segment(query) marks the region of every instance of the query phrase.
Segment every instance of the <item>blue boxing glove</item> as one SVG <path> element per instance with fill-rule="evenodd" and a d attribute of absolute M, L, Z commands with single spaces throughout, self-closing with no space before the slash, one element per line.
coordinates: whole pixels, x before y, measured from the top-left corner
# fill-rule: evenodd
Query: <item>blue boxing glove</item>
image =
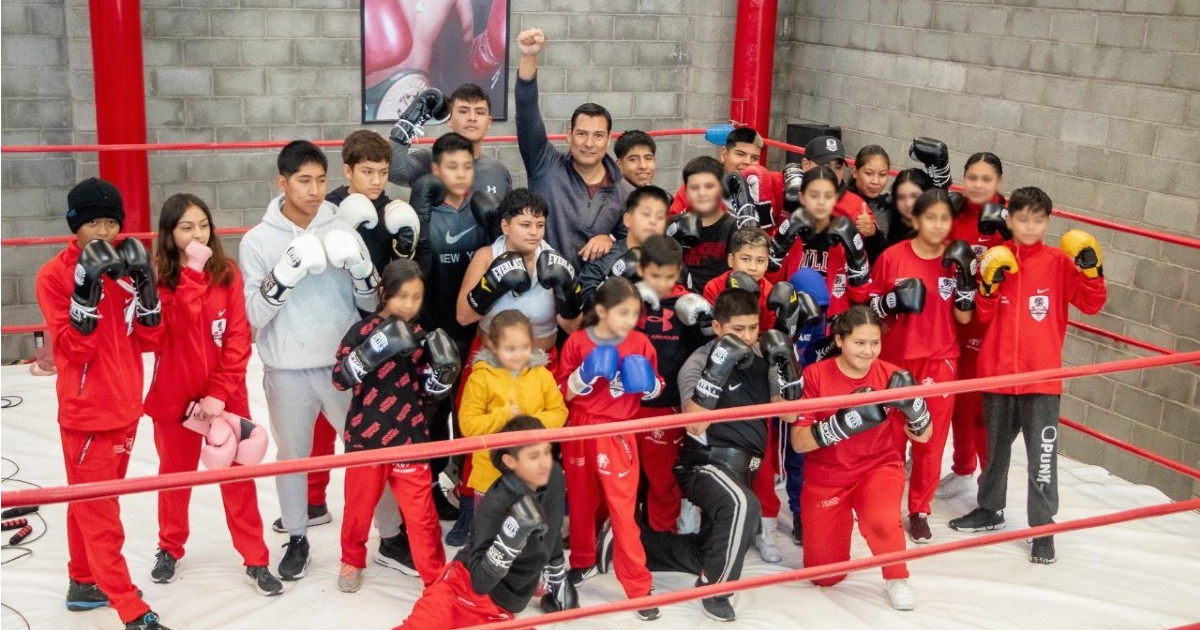
<path fill-rule="evenodd" d="M 592 387 L 598 379 L 603 378 L 611 382 L 616 378 L 620 361 L 618 352 L 616 347 L 611 345 L 599 345 L 594 348 L 584 359 L 579 367 L 568 378 L 568 389 L 575 395 L 586 395 L 592 393 Z"/>
<path fill-rule="evenodd" d="M 624 394 L 642 394 L 642 400 L 652 400 L 660 395 L 662 386 L 648 358 L 639 354 L 632 354 L 623 359 L 620 366 L 620 379 Z"/>

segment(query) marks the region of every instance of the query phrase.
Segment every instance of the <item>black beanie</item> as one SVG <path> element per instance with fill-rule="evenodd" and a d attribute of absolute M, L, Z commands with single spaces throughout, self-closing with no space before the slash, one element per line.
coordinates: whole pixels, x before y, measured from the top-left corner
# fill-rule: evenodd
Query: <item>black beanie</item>
<path fill-rule="evenodd" d="M 120 193 L 114 185 L 102 179 L 92 177 L 77 184 L 68 194 L 67 200 L 69 209 L 66 218 L 72 233 L 77 232 L 80 227 L 92 220 L 100 218 L 110 218 L 116 220 L 123 227 L 124 216 L 123 205 Z"/>

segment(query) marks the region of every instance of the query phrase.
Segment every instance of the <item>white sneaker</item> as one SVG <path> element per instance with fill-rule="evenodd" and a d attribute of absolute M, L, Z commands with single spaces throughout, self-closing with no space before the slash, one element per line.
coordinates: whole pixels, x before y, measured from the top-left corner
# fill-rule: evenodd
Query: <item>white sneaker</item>
<path fill-rule="evenodd" d="M 699 532 L 700 515 L 697 507 L 687 499 L 682 499 L 680 515 L 677 519 L 677 530 L 679 534 L 690 534 Z"/>
<path fill-rule="evenodd" d="M 342 592 L 349 593 L 357 592 L 361 586 L 363 570 L 343 562 L 340 569 L 337 582 L 338 590 Z"/>
<path fill-rule="evenodd" d="M 775 543 L 774 536 L 774 532 L 773 519 L 764 519 L 763 524 L 763 533 L 755 537 L 754 542 L 755 546 L 764 562 L 774 564 L 781 563 L 782 559 L 781 553 Z"/>
<path fill-rule="evenodd" d="M 939 482 L 938 488 L 935 492 L 935 498 L 944 499 L 954 497 L 967 492 L 971 490 L 973 475 L 959 475 L 952 472 L 944 476 Z"/>
<path fill-rule="evenodd" d="M 893 609 L 905 611 L 915 609 L 916 601 L 915 592 L 906 579 L 885 580 L 886 593 L 890 604 Z"/>

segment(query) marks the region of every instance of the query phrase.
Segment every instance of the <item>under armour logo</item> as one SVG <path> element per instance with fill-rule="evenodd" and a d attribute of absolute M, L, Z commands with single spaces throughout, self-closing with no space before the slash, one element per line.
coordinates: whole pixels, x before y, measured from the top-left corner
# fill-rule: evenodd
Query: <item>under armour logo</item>
<path fill-rule="evenodd" d="M 493 185 L 490 185 L 486 186 L 486 192 L 487 192 L 491 194 L 498 194 L 498 188 Z"/>

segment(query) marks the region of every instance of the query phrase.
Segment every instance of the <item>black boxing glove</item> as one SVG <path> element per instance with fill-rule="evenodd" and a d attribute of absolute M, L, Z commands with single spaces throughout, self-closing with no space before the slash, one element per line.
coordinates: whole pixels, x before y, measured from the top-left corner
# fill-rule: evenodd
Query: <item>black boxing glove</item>
<path fill-rule="evenodd" d="M 461 371 L 461 361 L 456 344 L 444 330 L 437 329 L 425 337 L 423 344 L 428 365 L 428 371 L 424 384 L 424 390 L 432 400 L 439 400 L 449 394 Z"/>
<path fill-rule="evenodd" d="M 427 88 L 415 96 L 408 107 L 398 115 L 398 119 L 391 131 L 391 140 L 408 147 L 417 138 L 424 135 L 423 126 L 428 123 L 437 125 L 445 123 L 450 117 L 449 103 L 441 91 L 435 88 Z"/>
<path fill-rule="evenodd" d="M 135 312 L 138 323 L 144 326 L 157 326 L 161 321 L 161 311 L 160 300 L 155 280 L 153 260 L 145 247 L 138 239 L 126 238 L 117 246 L 116 250 L 124 264 L 126 275 L 130 278 L 135 289 Z"/>
<path fill-rule="evenodd" d="M 955 278 L 955 293 L 954 308 L 961 311 L 973 311 L 975 307 L 975 299 L 978 287 L 976 279 L 977 263 L 973 250 L 964 240 L 959 239 L 952 242 L 947 246 L 942 259 L 943 268 L 954 268 Z"/>
<path fill-rule="evenodd" d="M 768 363 L 776 368 L 779 391 L 782 398 L 789 401 L 799 400 L 803 394 L 803 382 L 801 370 L 796 354 L 794 345 L 788 335 L 778 330 L 767 330 L 759 340 L 761 354 Z"/>
<path fill-rule="evenodd" d="M 665 231 L 665 235 L 674 239 L 684 248 L 696 246 L 701 242 L 701 221 L 698 214 L 689 211 L 677 215 L 668 220 Z"/>
<path fill-rule="evenodd" d="M 923 397 L 917 397 L 912 399 L 899 400 L 892 403 L 907 419 L 907 427 L 910 432 L 917 436 L 923 435 L 931 424 L 931 418 Z M 903 369 L 899 369 L 890 376 L 887 388 L 894 389 L 913 386 L 917 384 L 911 373 Z"/>
<path fill-rule="evenodd" d="M 835 444 L 849 437 L 882 425 L 886 420 L 886 412 L 882 404 L 870 404 L 840 409 L 826 419 L 815 423 L 810 427 L 813 437 L 819 447 L 824 448 Z M 857 389 L 852 393 L 860 393 L 874 391 L 870 386 Z"/>
<path fill-rule="evenodd" d="M 788 163 L 783 167 L 784 195 L 784 208 L 787 213 L 793 213 L 801 207 L 800 197 L 803 180 L 804 172 L 800 164 L 794 163 Z"/>
<path fill-rule="evenodd" d="M 1007 225 L 1008 209 L 994 202 L 990 202 L 982 206 L 978 220 L 977 227 L 980 233 L 984 235 L 991 235 L 999 232 L 1004 240 L 1009 240 L 1013 237 Z"/>
<path fill-rule="evenodd" d="M 798 237 L 807 242 L 811 239 L 815 232 L 811 219 L 803 209 L 797 209 L 780 223 L 776 232 L 769 242 L 769 253 L 770 271 L 776 271 L 781 268 L 784 260 Z"/>
<path fill-rule="evenodd" d="M 759 203 L 754 197 L 743 175 L 737 172 L 731 172 L 724 175 L 723 182 L 725 197 L 730 206 L 730 213 L 739 229 L 748 226 L 771 227 L 770 202 Z"/>
<path fill-rule="evenodd" d="M 752 363 L 754 354 L 752 349 L 734 334 L 727 334 L 717 341 L 710 352 L 704 368 L 692 394 L 692 400 L 702 407 L 709 410 L 716 409 L 720 398 L 734 371 L 747 369 Z"/>
<path fill-rule="evenodd" d="M 411 184 L 409 202 L 421 223 L 428 225 L 433 209 L 443 204 L 447 194 L 447 190 L 443 182 L 430 173 L 419 178 Z"/>
<path fill-rule="evenodd" d="M 761 295 L 761 286 L 752 276 L 747 273 L 740 271 L 733 271 L 727 276 L 725 290 L 732 289 L 742 289 L 748 291 L 753 294 L 756 299 Z"/>
<path fill-rule="evenodd" d="M 576 588 L 567 577 L 566 561 L 560 554 L 557 558 L 551 560 L 543 570 L 542 576 L 547 592 L 540 600 L 540 607 L 546 614 L 580 607 Z"/>
<path fill-rule="evenodd" d="M 854 287 L 864 286 L 869 280 L 870 265 L 862 236 L 852 222 L 844 216 L 834 216 L 827 231 L 831 239 L 843 246 L 846 256 L 847 282 Z"/>
<path fill-rule="evenodd" d="M 354 387 L 363 381 L 366 375 L 376 370 L 386 361 L 398 356 L 409 356 L 418 348 L 418 343 L 406 321 L 393 317 L 389 317 L 377 326 L 366 339 L 342 359 L 341 369 L 335 376 L 339 383 L 348 388 Z"/>
<path fill-rule="evenodd" d="M 576 281 L 575 271 L 571 263 L 553 250 L 544 250 L 538 257 L 536 264 L 536 272 L 540 286 L 553 292 L 555 297 L 557 313 L 566 319 L 573 319 L 579 315 L 582 309 L 582 297 L 581 288 Z"/>
<path fill-rule="evenodd" d="M 488 269 L 478 283 L 467 295 L 468 304 L 480 315 L 486 315 L 494 304 L 504 295 L 510 291 L 518 295 L 531 289 L 532 281 L 522 256 L 515 252 L 505 252 L 494 259 Z"/>
<path fill-rule="evenodd" d="M 616 260 L 610 270 L 609 277 L 622 277 L 634 283 L 640 280 L 640 276 L 637 270 L 637 266 L 640 260 L 641 251 L 640 247 L 634 247 L 629 249 Z"/>
<path fill-rule="evenodd" d="M 69 312 L 72 325 L 84 335 L 90 335 L 95 329 L 99 317 L 98 305 L 102 297 L 102 276 L 106 274 L 115 279 L 121 277 L 125 270 L 125 264 L 116 250 L 109 242 L 102 240 L 92 240 L 83 247 L 77 260 L 74 275 L 75 283 Z"/>
<path fill-rule="evenodd" d="M 485 232 L 489 241 L 495 241 L 501 234 L 499 208 L 502 200 L 496 195 L 485 191 L 476 191 L 472 194 L 469 204 L 474 219 Z"/>
<path fill-rule="evenodd" d="M 934 183 L 939 188 L 948 189 L 951 183 L 948 147 L 944 142 L 933 138 L 923 137 L 913 138 L 909 151 L 910 158 L 923 164 Z"/>
<path fill-rule="evenodd" d="M 893 315 L 922 312 L 926 296 L 926 289 L 922 281 L 918 278 L 902 278 L 897 280 L 892 290 L 885 294 L 872 297 L 870 304 L 872 309 L 883 319 Z"/>
<path fill-rule="evenodd" d="M 512 564 L 525 548 L 531 537 L 546 535 L 548 528 L 542 507 L 528 490 L 515 486 L 524 483 L 516 479 L 514 473 L 508 472 L 501 475 L 501 480 L 510 477 L 510 481 L 497 481 L 514 490 L 518 498 L 509 509 L 500 528 L 484 558 L 477 566 L 497 581 L 502 580 L 507 574 Z"/>
<path fill-rule="evenodd" d="M 798 318 L 800 306 L 797 292 L 789 282 L 781 281 L 775 283 L 768 294 L 766 305 L 775 315 L 775 328 L 790 337 L 794 337 L 798 329 Z"/>

